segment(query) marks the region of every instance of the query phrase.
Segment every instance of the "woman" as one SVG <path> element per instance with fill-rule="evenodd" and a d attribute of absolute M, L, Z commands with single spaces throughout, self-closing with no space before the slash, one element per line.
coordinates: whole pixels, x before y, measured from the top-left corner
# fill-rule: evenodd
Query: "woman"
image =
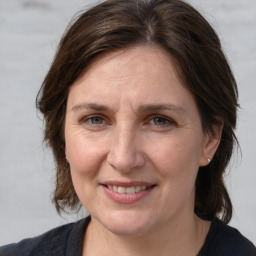
<path fill-rule="evenodd" d="M 238 103 L 236 82 L 222 51 L 219 39 L 207 21 L 193 8 L 184 2 L 176 0 L 153 0 L 143 1 L 109 0 L 94 7 L 81 15 L 68 29 L 62 39 L 53 63 L 44 81 L 37 100 L 38 106 L 45 119 L 45 139 L 53 151 L 57 167 L 54 201 L 58 212 L 69 210 L 76 211 L 83 205 L 91 216 L 74 224 L 65 225 L 35 238 L 24 240 L 17 244 L 4 246 L 0 249 L 1 255 L 173 255 L 233 255 L 256 255 L 256 248 L 236 230 L 226 225 L 232 217 L 232 204 L 223 180 L 223 175 L 231 157 L 236 138 L 234 133 Z"/>

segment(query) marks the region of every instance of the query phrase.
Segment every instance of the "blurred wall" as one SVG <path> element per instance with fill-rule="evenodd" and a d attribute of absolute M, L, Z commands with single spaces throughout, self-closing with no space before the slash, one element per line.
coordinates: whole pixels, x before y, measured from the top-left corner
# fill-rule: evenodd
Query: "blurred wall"
<path fill-rule="evenodd" d="M 43 123 L 35 109 L 35 99 L 42 80 L 48 69 L 63 31 L 75 13 L 97 1 L 67 0 L 0 0 L 0 245 L 18 241 L 23 238 L 37 235 L 56 226 L 81 218 L 81 215 L 59 217 L 56 213 L 50 199 L 54 181 L 54 166 L 50 152 L 42 143 L 42 131 Z M 240 101 L 241 107 L 237 133 L 240 141 L 242 152 L 242 159 L 238 153 L 231 167 L 231 171 L 226 180 L 234 205 L 234 216 L 231 224 L 239 229 L 242 233 L 256 244 L 256 173 L 254 161 L 256 157 L 256 135 L 255 131 L 256 123 L 256 28 L 256 0 L 250 0 L 239 1 L 235 0 L 190 0 L 189 2 L 199 9 L 215 28 L 219 35 L 238 82 L 240 93 Z"/>

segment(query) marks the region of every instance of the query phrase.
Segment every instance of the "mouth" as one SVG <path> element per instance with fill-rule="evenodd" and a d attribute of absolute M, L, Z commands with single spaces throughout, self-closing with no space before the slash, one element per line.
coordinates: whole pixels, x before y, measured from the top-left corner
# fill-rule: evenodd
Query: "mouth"
<path fill-rule="evenodd" d="M 109 181 L 111 182 L 106 182 L 105 184 L 101 184 L 107 196 L 115 202 L 121 204 L 129 204 L 134 203 L 141 200 L 151 194 L 154 189 L 156 186 L 156 184 L 149 183 L 143 182 L 128 182 L 128 183 Z"/>
<path fill-rule="evenodd" d="M 103 185 L 106 187 L 110 190 L 120 194 L 133 194 L 138 193 L 142 191 L 148 190 L 148 189 L 153 187 L 155 185 L 149 186 L 144 185 L 140 186 L 131 186 L 127 187 L 114 185 Z"/>

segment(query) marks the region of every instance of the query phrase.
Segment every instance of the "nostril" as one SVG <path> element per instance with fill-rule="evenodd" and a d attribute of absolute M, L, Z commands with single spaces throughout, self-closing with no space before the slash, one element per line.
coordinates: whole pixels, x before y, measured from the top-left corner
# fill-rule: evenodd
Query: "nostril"
<path fill-rule="evenodd" d="M 134 150 L 130 150 L 132 151 L 127 151 L 109 152 L 107 159 L 107 163 L 114 169 L 118 171 L 124 171 L 128 172 L 132 170 L 138 168 L 142 168 L 140 167 L 144 166 L 145 160 L 144 156 L 141 152 Z"/>

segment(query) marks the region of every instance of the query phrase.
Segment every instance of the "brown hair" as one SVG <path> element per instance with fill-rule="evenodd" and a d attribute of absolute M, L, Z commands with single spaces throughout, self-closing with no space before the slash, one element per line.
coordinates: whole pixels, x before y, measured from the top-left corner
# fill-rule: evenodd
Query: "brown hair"
<path fill-rule="evenodd" d="M 53 151 L 56 163 L 56 187 L 53 199 L 58 212 L 66 209 L 77 210 L 81 206 L 73 186 L 69 169 L 65 157 L 65 148 L 64 127 L 66 106 L 69 88 L 80 75 L 85 72 L 90 62 L 101 53 L 137 45 L 155 44 L 165 49 L 175 60 L 177 67 L 186 85 L 195 98 L 201 117 L 204 132 L 212 132 L 213 126 L 221 121 L 223 125 L 222 135 L 218 149 L 211 163 L 205 167 L 200 167 L 196 181 L 195 212 L 200 218 L 210 220 L 222 213 L 222 220 L 228 223 L 232 215 L 232 205 L 224 183 L 223 176 L 232 154 L 234 143 L 237 141 L 234 132 L 236 126 L 237 96 L 237 86 L 231 70 L 221 48 L 220 40 L 213 29 L 197 10 L 182 1 L 176 0 L 108 0 L 96 6 L 81 14 L 75 22 L 68 28 L 60 42 L 55 58 L 38 94 L 37 101 L 37 107 L 45 117 L 45 139 Z"/>

